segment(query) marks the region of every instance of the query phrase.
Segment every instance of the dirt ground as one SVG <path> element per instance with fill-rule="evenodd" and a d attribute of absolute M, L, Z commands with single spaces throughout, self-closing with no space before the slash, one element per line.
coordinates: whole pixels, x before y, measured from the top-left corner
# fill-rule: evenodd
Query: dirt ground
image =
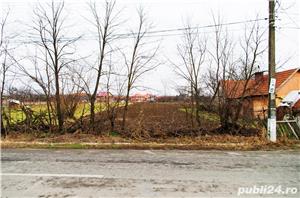
<path fill-rule="evenodd" d="M 183 104 L 179 103 L 138 103 L 129 106 L 126 123 L 126 131 L 121 130 L 122 113 L 123 109 L 121 108 L 117 110 L 114 133 L 115 131 L 123 137 L 136 138 L 144 138 L 148 139 L 176 137 L 194 137 L 208 135 L 224 134 L 224 131 L 220 131 L 218 119 L 216 114 L 209 113 L 205 111 L 201 112 L 201 125 L 198 127 L 196 121 L 191 117 L 190 113 L 184 111 Z M 96 121 L 96 130 L 102 134 L 111 130 L 109 121 L 107 118 L 107 114 L 105 111 L 97 114 Z M 259 136 L 261 131 L 260 129 L 254 128 L 247 128 L 243 127 L 237 131 L 227 133 L 230 134 L 245 136 Z M 86 118 L 84 122 L 88 122 L 88 118 Z"/>

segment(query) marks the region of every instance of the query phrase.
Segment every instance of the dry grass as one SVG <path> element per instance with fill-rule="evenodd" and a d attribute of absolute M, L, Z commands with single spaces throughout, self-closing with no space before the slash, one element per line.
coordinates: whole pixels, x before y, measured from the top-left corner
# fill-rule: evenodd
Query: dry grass
<path fill-rule="evenodd" d="M 201 122 L 199 127 L 197 124 L 195 118 L 191 118 L 190 113 L 182 111 L 182 103 L 138 103 L 130 106 L 127 113 L 126 130 L 121 130 L 122 116 L 122 108 L 118 109 L 116 113 L 116 116 L 114 132 L 116 132 L 122 136 L 134 139 L 142 139 L 146 141 L 160 139 L 166 139 L 176 137 L 195 137 L 207 135 L 226 134 L 230 134 L 248 136 L 258 136 L 260 133 L 260 129 L 254 128 L 247 128 L 243 127 L 238 130 L 232 131 L 220 131 L 219 122 L 214 119 L 218 116 L 212 113 L 201 112 Z M 96 118 L 95 133 L 102 135 L 111 131 L 110 123 L 107 117 L 107 112 L 102 112 L 97 114 Z M 85 132 L 89 130 L 89 119 L 84 119 L 82 127 L 70 125 L 69 128 L 74 128 L 74 131 Z"/>
<path fill-rule="evenodd" d="M 144 149 L 208 149 L 231 150 L 258 150 L 299 148 L 300 141 L 292 140 L 285 138 L 279 138 L 278 143 L 270 143 L 265 137 L 264 131 L 256 128 L 244 129 L 240 132 L 232 135 L 228 132 L 220 132 L 217 130 L 219 126 L 214 120 L 204 118 L 201 127 L 193 127 L 184 112 L 180 111 L 181 105 L 177 103 L 156 103 L 152 104 L 137 104 L 130 106 L 128 113 L 127 131 L 120 131 L 120 111 L 118 114 L 116 122 L 116 129 L 111 133 L 109 124 L 105 118 L 106 112 L 97 113 L 97 124 L 96 128 L 100 133 L 90 133 L 84 130 L 75 130 L 75 133 L 58 134 L 40 131 L 33 131 L 26 133 L 19 131 L 11 132 L 2 143 L 2 148 L 60 148 L 91 148 Z M 87 119 L 83 121 L 88 126 L 89 120 Z M 212 118 L 212 115 L 207 116 Z"/>
<path fill-rule="evenodd" d="M 300 141 L 286 139 L 280 138 L 277 143 L 271 143 L 264 138 L 256 137 L 248 137 L 224 135 L 205 136 L 195 137 L 168 138 L 167 140 L 162 140 L 150 141 L 126 139 L 125 138 L 110 136 L 101 136 L 82 134 L 74 134 L 58 135 L 51 137 L 35 137 L 31 135 L 20 134 L 7 137 L 6 140 L 1 142 L 1 148 L 52 148 L 93 149 L 175 149 L 198 150 L 214 149 L 219 150 L 262 150 L 285 149 L 300 149 Z"/>

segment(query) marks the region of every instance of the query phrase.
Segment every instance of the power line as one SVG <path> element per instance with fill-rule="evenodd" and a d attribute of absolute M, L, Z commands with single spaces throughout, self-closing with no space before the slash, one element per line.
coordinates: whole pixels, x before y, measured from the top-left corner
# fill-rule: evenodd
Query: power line
<path fill-rule="evenodd" d="M 165 33 L 182 31 L 190 29 L 200 29 L 217 27 L 224 26 L 230 26 L 239 24 L 243 24 L 260 21 L 265 21 L 269 19 L 267 18 L 259 18 L 261 19 L 256 19 L 240 21 L 231 22 L 227 23 L 213 24 L 209 25 L 192 27 L 186 28 L 181 28 L 165 29 L 152 31 L 146 32 L 145 37 L 156 37 L 175 36 L 179 36 L 184 34 L 184 33 L 164 34 L 157 35 L 157 33 Z M 125 33 L 115 34 L 115 37 L 121 39 L 134 38 L 134 37 L 137 33 L 135 32 L 133 33 Z M 39 37 L 28 36 L 34 40 L 31 41 L 27 41 L 15 40 L 12 42 L 18 43 L 31 44 L 29 43 L 39 42 Z M 81 40 L 96 40 L 98 36 L 93 36 L 91 37 L 87 37 L 79 39 Z M 63 38 L 65 39 L 61 39 L 61 41 L 69 41 L 74 39 L 76 38 Z M 204 32 L 207 33 L 215 32 L 216 31 L 211 31 L 209 32 Z M 241 29 L 236 29 L 239 30 Z"/>
<path fill-rule="evenodd" d="M 171 29 L 167 29 L 152 31 L 147 32 L 147 34 L 149 34 L 162 33 L 167 32 L 182 31 L 190 29 L 198 29 L 209 28 L 223 26 L 230 25 L 234 25 L 243 23 L 247 23 L 259 21 L 265 21 L 269 19 L 267 18 L 262 18 L 258 19 L 250 20 L 240 21 L 232 22 L 219 24 L 215 24 L 203 26 L 192 27 L 188 28 L 179 28 Z M 124 34 L 123 35 L 128 35 L 128 33 Z M 138 34 L 137 33 L 133 33 L 134 34 Z M 132 35 L 132 33 L 131 34 L 129 35 Z M 121 35 L 123 34 L 119 34 Z"/>

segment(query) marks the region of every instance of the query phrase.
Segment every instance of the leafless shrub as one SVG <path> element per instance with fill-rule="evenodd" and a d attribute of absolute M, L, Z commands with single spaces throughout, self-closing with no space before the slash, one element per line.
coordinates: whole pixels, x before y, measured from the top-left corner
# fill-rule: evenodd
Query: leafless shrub
<path fill-rule="evenodd" d="M 183 38 L 182 43 L 177 46 L 178 52 L 182 62 L 181 64 L 174 64 L 176 73 L 186 81 L 190 88 L 188 93 L 190 96 L 191 111 L 191 115 L 195 116 L 199 127 L 201 123 L 200 115 L 201 103 L 200 99 L 201 91 L 201 77 L 202 79 L 201 72 L 205 60 L 206 50 L 206 40 L 204 36 L 199 34 L 198 29 L 193 29 L 189 23 L 184 30 L 184 34 Z"/>

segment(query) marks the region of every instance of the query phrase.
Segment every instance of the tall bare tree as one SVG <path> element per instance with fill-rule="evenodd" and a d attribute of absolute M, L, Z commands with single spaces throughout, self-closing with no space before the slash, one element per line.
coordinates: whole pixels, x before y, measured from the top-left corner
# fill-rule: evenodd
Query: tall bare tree
<path fill-rule="evenodd" d="M 35 42 L 38 45 L 42 47 L 45 51 L 44 57 L 45 56 L 44 60 L 49 67 L 54 76 L 55 98 L 55 102 L 56 118 L 58 122 L 58 129 L 61 133 L 63 130 L 64 120 L 64 116 L 61 104 L 61 73 L 63 68 L 75 60 L 69 59 L 67 57 L 74 53 L 71 45 L 81 37 L 67 39 L 64 32 L 65 26 L 65 17 L 63 16 L 64 6 L 64 2 L 52 2 L 46 6 L 39 5 L 34 11 L 36 19 L 35 19 L 33 28 L 39 37 L 39 41 Z"/>
<path fill-rule="evenodd" d="M 213 71 L 210 70 L 210 77 L 211 87 L 213 94 L 213 100 L 217 95 L 217 108 L 220 119 L 221 126 L 224 128 L 228 128 L 229 122 L 230 108 L 227 98 L 228 98 L 225 92 L 221 92 L 220 90 L 226 90 L 226 84 L 221 82 L 225 82 L 228 79 L 232 78 L 232 72 L 235 69 L 231 69 L 235 66 L 233 59 L 234 45 L 227 32 L 221 24 L 221 20 L 219 16 L 217 20 L 214 16 L 215 34 L 214 45 L 213 49 L 210 53 L 214 63 L 215 67 L 209 69 L 215 70 Z"/>
<path fill-rule="evenodd" d="M 147 41 L 146 36 L 147 32 L 151 29 L 151 24 L 147 20 L 144 10 L 140 7 L 138 10 L 138 19 L 139 21 L 137 31 L 132 33 L 133 41 L 133 45 L 129 57 L 126 53 L 122 53 L 126 67 L 126 73 L 127 81 L 124 111 L 123 110 L 122 129 L 123 130 L 125 129 L 126 121 L 126 116 L 128 109 L 130 92 L 134 87 L 138 79 L 142 77 L 146 73 L 154 69 L 160 65 L 160 64 L 155 58 L 159 48 L 159 46 L 155 46 L 154 48 L 147 49 Z"/>
<path fill-rule="evenodd" d="M 93 16 L 93 21 L 92 23 L 97 31 L 98 52 L 97 53 L 98 57 L 97 64 L 94 68 L 96 71 L 96 79 L 93 83 L 93 90 L 89 93 L 90 109 L 90 123 L 92 127 L 94 127 L 95 117 L 95 106 L 97 94 L 99 89 L 100 79 L 103 74 L 103 70 L 104 64 L 105 59 L 110 50 L 109 47 L 112 41 L 116 39 L 116 36 L 114 35 L 115 29 L 119 26 L 118 19 L 119 12 L 115 12 L 115 1 L 106 1 L 104 9 L 104 16 L 102 17 L 100 16 L 98 8 L 95 2 L 89 4 L 91 12 Z"/>

